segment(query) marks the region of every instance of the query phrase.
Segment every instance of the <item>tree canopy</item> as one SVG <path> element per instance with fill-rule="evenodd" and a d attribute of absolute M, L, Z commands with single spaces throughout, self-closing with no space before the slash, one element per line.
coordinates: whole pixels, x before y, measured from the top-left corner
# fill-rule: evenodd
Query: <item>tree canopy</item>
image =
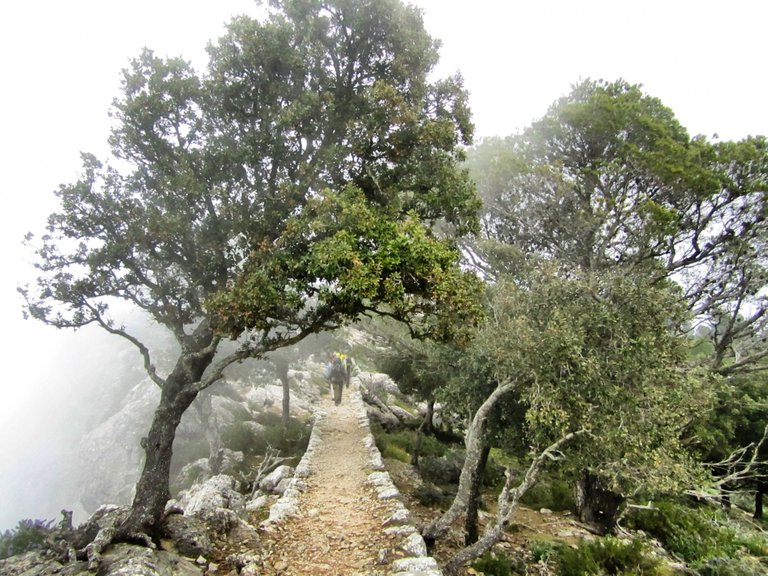
<path fill-rule="evenodd" d="M 38 286 L 23 288 L 29 315 L 57 327 L 78 327 L 93 323 L 134 343 L 163 394 L 146 445 L 147 459 L 123 536 L 146 530 L 156 537 L 168 491 L 168 468 L 176 424 L 197 393 L 216 381 L 231 363 L 294 343 L 309 334 L 353 321 L 362 313 L 380 312 L 410 323 L 416 335 L 450 336 L 450 324 L 444 320 L 457 313 L 472 324 L 477 279 L 459 269 L 456 236 L 476 230 L 478 202 L 468 173 L 457 165 L 473 135 L 466 95 L 460 76 L 431 80 L 440 45 L 425 32 L 420 11 L 395 0 L 287 0 L 271 3 L 267 18 L 238 17 L 229 24 L 225 35 L 209 46 L 209 69 L 201 75 L 182 59 L 162 59 L 145 49 L 124 72 L 121 93 L 113 105 L 112 159 L 106 162 L 84 153 L 82 178 L 59 188 L 60 209 L 52 214 L 38 250 Z M 174 334 L 182 351 L 169 374 L 158 373 L 150 349 L 110 316 L 112 303 L 120 299 L 143 310 Z M 226 356 L 217 353 L 224 338 L 236 339 L 240 347 Z"/>

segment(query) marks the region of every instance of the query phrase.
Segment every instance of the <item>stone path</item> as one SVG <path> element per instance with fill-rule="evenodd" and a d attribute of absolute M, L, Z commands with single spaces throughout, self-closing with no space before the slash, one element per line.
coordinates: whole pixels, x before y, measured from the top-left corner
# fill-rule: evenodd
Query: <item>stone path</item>
<path fill-rule="evenodd" d="M 267 559 L 259 568 L 258 574 L 288 576 L 363 576 L 393 575 L 404 576 L 437 576 L 441 574 L 434 560 L 426 555 L 423 539 L 410 523 L 410 516 L 400 500 L 398 491 L 385 471 L 371 435 L 364 406 L 358 388 L 360 380 L 353 377 L 351 389 L 345 389 L 341 406 L 335 406 L 330 398 L 325 396 L 316 414 L 316 422 L 307 452 L 299 465 L 291 486 L 270 511 L 270 518 L 261 525 L 261 543 Z"/>

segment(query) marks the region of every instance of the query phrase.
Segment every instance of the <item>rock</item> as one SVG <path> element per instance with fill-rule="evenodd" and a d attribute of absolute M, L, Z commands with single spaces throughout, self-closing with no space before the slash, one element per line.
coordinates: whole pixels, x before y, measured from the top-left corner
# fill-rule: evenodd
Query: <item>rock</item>
<path fill-rule="evenodd" d="M 109 548 L 103 555 L 99 571 L 99 576 L 203 576 L 203 571 L 190 560 L 171 552 L 154 550 L 142 547 L 125 544 L 118 544 Z"/>
<path fill-rule="evenodd" d="M 442 576 L 442 572 L 434 558 L 426 556 L 415 558 L 404 558 L 396 560 L 392 565 L 391 576 Z"/>
<path fill-rule="evenodd" d="M 266 493 L 278 493 L 282 494 L 287 486 L 283 486 L 282 492 L 277 492 L 275 489 L 283 480 L 292 478 L 295 471 L 293 467 L 286 465 L 282 465 L 278 467 L 271 473 L 262 480 L 259 484 L 259 489 Z"/>
<path fill-rule="evenodd" d="M 24 554 L 13 556 L 7 559 L 0 560 L 0 575 L 15 576 L 15 575 L 32 576 L 47 576 L 53 574 L 60 576 L 92 576 L 92 573 L 88 571 L 87 562 L 75 562 L 63 564 L 57 559 L 49 558 L 43 551 L 32 551 Z"/>
<path fill-rule="evenodd" d="M 88 511 L 92 512 L 105 502 L 120 504 L 130 503 L 144 456 L 144 452 L 140 444 L 142 436 L 146 434 L 159 399 L 159 388 L 148 378 L 133 387 L 124 400 L 121 409 L 81 438 L 77 452 L 79 476 L 77 482 L 80 500 Z M 109 473 L 97 473 L 108 469 Z"/>
<path fill-rule="evenodd" d="M 226 475 L 220 474 L 199 485 L 196 485 L 179 495 L 179 505 L 188 515 L 199 514 L 203 512 L 210 512 L 220 509 L 233 510 L 237 515 L 245 511 L 245 498 L 236 490 L 237 482 L 234 478 Z"/>
<path fill-rule="evenodd" d="M 269 497 L 263 493 L 259 493 L 256 497 L 248 501 L 246 505 L 246 510 L 249 512 L 254 512 L 262 508 L 267 505 L 269 501 Z"/>
<path fill-rule="evenodd" d="M 415 557 L 422 557 L 427 556 L 427 548 L 423 537 L 418 533 L 414 533 L 409 536 L 406 539 L 399 547 L 410 556 Z"/>
<path fill-rule="evenodd" d="M 176 549 L 181 554 L 188 557 L 205 556 L 209 556 L 213 553 L 214 549 L 208 534 L 208 530 L 206 524 L 198 517 L 186 515 L 174 514 L 167 517 L 164 526 L 166 533 L 173 539 Z"/>
<path fill-rule="evenodd" d="M 412 520 L 411 515 L 408 510 L 404 508 L 400 508 L 391 516 L 384 522 L 383 527 L 402 526 L 411 523 Z"/>
<path fill-rule="evenodd" d="M 390 410 L 401 422 L 406 423 L 415 421 L 419 418 L 412 414 L 398 405 L 393 404 L 389 406 Z"/>

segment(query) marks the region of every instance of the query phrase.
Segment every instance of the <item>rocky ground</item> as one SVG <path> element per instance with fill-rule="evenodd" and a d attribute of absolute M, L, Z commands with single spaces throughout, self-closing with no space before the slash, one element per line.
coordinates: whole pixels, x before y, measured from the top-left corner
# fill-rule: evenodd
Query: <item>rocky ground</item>
<path fill-rule="evenodd" d="M 360 389 L 361 382 L 374 383 L 376 375 L 362 373 L 354 378 L 339 407 L 334 405 L 329 395 L 316 396 L 315 415 L 316 420 L 309 446 L 293 476 L 282 478 L 282 496 L 244 496 L 237 492 L 237 480 L 225 475 L 217 476 L 187 492 L 179 503 L 185 514 L 173 517 L 178 526 L 178 537 L 166 543 L 162 552 L 122 544 L 107 551 L 100 574 L 232 576 L 346 576 L 439 576 L 438 564 L 446 561 L 463 543 L 459 528 L 440 542 L 434 558 L 428 556 L 418 529 L 433 519 L 440 511 L 420 506 L 412 496 L 421 479 L 412 467 L 396 461 L 383 462 L 372 437 Z M 514 555 L 521 555 L 529 533 L 566 537 L 574 531 L 574 523 L 567 517 L 521 509 L 519 531 L 510 534 L 501 547 Z M 0 575 L 87 574 L 85 563 L 63 565 L 52 561 L 43 566 L 41 557 L 30 554 L 19 563 L 0 561 Z M 223 530 L 220 538 L 206 535 L 214 525 Z M 475 573 L 469 568 L 463 574 Z"/>

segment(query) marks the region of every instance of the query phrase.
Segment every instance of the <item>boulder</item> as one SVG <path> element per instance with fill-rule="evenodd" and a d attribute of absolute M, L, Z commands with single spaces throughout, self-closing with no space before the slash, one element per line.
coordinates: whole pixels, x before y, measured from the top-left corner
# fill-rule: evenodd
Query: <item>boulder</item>
<path fill-rule="evenodd" d="M 209 537 L 207 526 L 199 517 L 179 514 L 172 514 L 167 517 L 164 526 L 165 533 L 174 541 L 176 550 L 185 556 L 189 557 L 208 556 L 215 550 Z"/>
<path fill-rule="evenodd" d="M 245 497 L 237 491 L 238 482 L 230 476 L 221 474 L 211 478 L 202 484 L 196 485 L 179 495 L 179 506 L 189 515 L 215 511 L 219 509 L 231 510 L 237 514 L 243 513 L 245 506 Z"/>
<path fill-rule="evenodd" d="M 293 467 L 286 465 L 281 465 L 259 482 L 259 489 L 265 493 L 283 493 L 277 491 L 276 488 L 283 482 L 282 492 L 288 485 L 282 481 L 291 479 L 295 471 Z"/>

